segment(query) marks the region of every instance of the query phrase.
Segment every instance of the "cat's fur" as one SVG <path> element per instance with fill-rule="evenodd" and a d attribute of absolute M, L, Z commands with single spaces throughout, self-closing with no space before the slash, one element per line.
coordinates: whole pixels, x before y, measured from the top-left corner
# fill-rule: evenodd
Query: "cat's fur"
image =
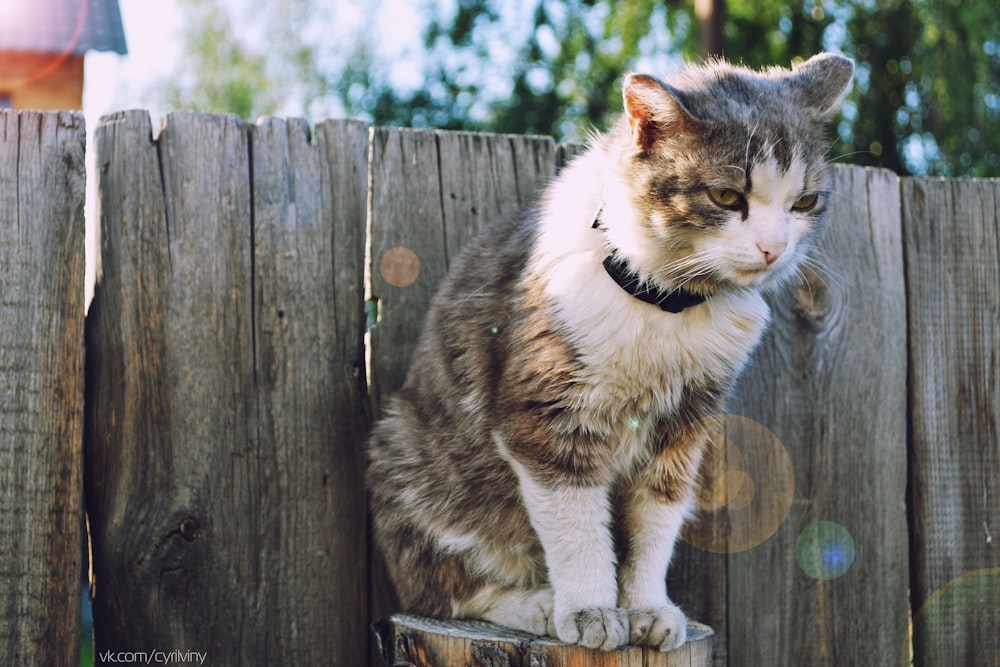
<path fill-rule="evenodd" d="M 689 514 L 694 485 L 714 418 L 765 327 L 770 311 L 759 293 L 793 275 L 828 203 L 829 176 L 821 127 L 842 99 L 854 71 L 852 62 L 824 53 L 791 70 L 755 72 L 718 62 L 684 68 L 662 81 L 630 74 L 624 84 L 625 114 L 607 135 L 601 136 L 550 185 L 538 209 L 489 229 L 471 244 L 436 296 L 405 384 L 371 435 L 368 476 L 376 537 L 404 609 L 436 617 L 473 617 L 591 647 L 611 649 L 630 642 L 672 649 L 685 641 L 686 618 L 666 595 L 665 574 L 681 524 Z M 675 315 L 633 297 L 612 280 L 601 261 L 614 252 L 642 280 L 666 290 L 681 286 L 708 299 Z"/>

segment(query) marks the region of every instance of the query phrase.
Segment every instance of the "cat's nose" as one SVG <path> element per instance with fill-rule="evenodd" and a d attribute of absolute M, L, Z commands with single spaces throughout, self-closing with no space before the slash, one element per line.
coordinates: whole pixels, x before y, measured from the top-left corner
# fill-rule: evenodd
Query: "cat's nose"
<path fill-rule="evenodd" d="M 779 241 L 781 242 L 758 243 L 757 246 L 763 256 L 765 263 L 769 266 L 773 264 L 784 252 L 787 247 L 787 242 Z"/>

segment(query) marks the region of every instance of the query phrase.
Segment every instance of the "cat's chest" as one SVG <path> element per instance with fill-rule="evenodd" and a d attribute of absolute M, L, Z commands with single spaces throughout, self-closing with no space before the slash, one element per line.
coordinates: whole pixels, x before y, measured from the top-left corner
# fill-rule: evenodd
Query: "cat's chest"
<path fill-rule="evenodd" d="M 746 362 L 766 324 L 769 309 L 758 297 L 747 303 L 713 304 L 702 307 L 701 311 L 677 315 L 640 311 L 638 316 L 609 319 L 591 329 L 578 341 L 581 363 L 577 385 L 578 417 L 587 430 L 604 433 L 607 441 L 617 452 L 614 458 L 620 474 L 628 474 L 637 461 L 644 460 L 658 439 L 657 430 L 663 419 L 671 419 L 679 413 L 696 415 L 704 406 L 706 393 L 711 394 L 713 409 L 721 409 L 724 396 L 710 393 L 725 390 Z M 696 409 L 684 402 L 699 402 Z"/>
<path fill-rule="evenodd" d="M 614 419 L 635 431 L 637 425 L 675 411 L 693 386 L 727 386 L 744 365 L 764 330 L 769 315 L 766 303 L 757 295 L 727 296 L 677 314 L 666 313 L 639 301 L 612 292 L 569 317 L 563 316 L 581 363 L 578 373 L 581 400 L 602 420 Z"/>

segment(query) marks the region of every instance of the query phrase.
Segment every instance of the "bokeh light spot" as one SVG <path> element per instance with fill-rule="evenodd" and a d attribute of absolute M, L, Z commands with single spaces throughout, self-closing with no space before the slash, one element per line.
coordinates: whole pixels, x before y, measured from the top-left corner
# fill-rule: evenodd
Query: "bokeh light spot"
<path fill-rule="evenodd" d="M 383 278 L 388 284 L 397 287 L 404 287 L 413 283 L 418 278 L 420 267 L 420 261 L 416 254 L 408 248 L 402 247 L 396 247 L 385 252 L 380 263 L 380 271 Z"/>
<path fill-rule="evenodd" d="M 723 414 L 706 419 L 701 423 L 715 443 L 702 467 L 702 482 L 697 489 L 697 506 L 700 511 L 696 521 L 685 524 L 680 535 L 688 544 L 712 553 L 735 553 L 754 548 L 774 535 L 787 517 L 794 497 L 795 475 L 788 452 L 774 433 L 756 421 L 740 416 Z"/>
<path fill-rule="evenodd" d="M 755 486 L 752 478 L 742 471 L 732 470 L 726 472 L 724 484 L 722 485 L 725 490 L 725 498 L 720 503 L 730 510 L 741 510 L 749 506 L 753 499 L 755 492 Z"/>
<path fill-rule="evenodd" d="M 988 568 L 968 572 L 947 582 L 927 598 L 913 618 L 912 629 L 912 648 L 909 640 L 903 644 L 899 665 L 981 665 L 985 667 L 1000 667 L 1000 568 Z"/>
<path fill-rule="evenodd" d="M 845 527 L 833 521 L 818 521 L 806 527 L 802 532 L 796 542 L 795 555 L 800 568 L 810 577 L 820 580 L 830 580 L 842 576 L 851 566 L 855 559 L 855 547 L 853 539 Z"/>

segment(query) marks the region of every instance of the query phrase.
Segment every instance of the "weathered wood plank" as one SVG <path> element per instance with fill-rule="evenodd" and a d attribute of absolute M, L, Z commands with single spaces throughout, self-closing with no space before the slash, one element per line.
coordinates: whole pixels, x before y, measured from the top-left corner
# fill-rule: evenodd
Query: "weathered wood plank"
<path fill-rule="evenodd" d="M 535 203 L 541 187 L 551 179 L 555 172 L 556 146 L 548 137 L 493 135 L 459 132 L 436 132 L 440 168 L 442 212 L 448 262 L 454 259 L 468 240 L 486 225 L 516 213 Z"/>
<path fill-rule="evenodd" d="M 550 138 L 377 128 L 373 136 L 372 281 L 374 295 L 379 301 L 379 324 L 372 332 L 372 398 L 377 410 L 385 395 L 401 386 L 406 369 L 434 292 L 464 243 L 485 225 L 534 204 L 543 186 L 555 173 L 556 146 Z M 385 262 L 388 257 L 403 255 L 411 260 L 392 275 Z"/>
<path fill-rule="evenodd" d="M 1000 354 L 1000 180 L 937 180 L 906 178 L 902 182 L 910 334 L 911 474 L 909 498 L 912 516 L 911 555 L 913 561 L 914 665 L 961 665 L 988 664 L 998 656 L 1000 625 L 1000 444 Z"/>
<path fill-rule="evenodd" d="M 372 140 L 372 161 L 371 260 L 371 290 L 379 309 L 377 325 L 371 331 L 371 396 L 376 415 L 383 400 L 402 384 L 422 322 L 435 290 L 447 270 L 447 262 L 436 135 L 432 131 L 385 128 L 374 128 Z M 401 269 L 393 270 L 388 263 L 393 256 L 409 260 Z"/>
<path fill-rule="evenodd" d="M 689 613 L 714 626 L 727 653 L 716 664 L 745 665 L 848 664 L 894 664 L 907 633 L 906 420 L 906 319 L 897 177 L 890 172 L 838 167 L 827 227 L 818 241 L 817 260 L 803 269 L 801 281 L 772 299 L 774 318 L 771 329 L 742 379 L 728 410 L 751 420 L 731 419 L 728 429 L 751 482 L 746 500 L 706 515 L 705 521 L 719 521 L 730 540 L 757 531 L 762 543 L 751 550 L 736 542 L 724 562 L 712 555 L 707 561 L 714 573 L 698 572 L 698 585 L 711 585 L 708 591 L 689 591 L 684 597 Z M 774 529 L 772 519 L 794 469 L 794 503 L 780 528 Z M 743 473 L 730 454 L 728 469 Z M 781 450 L 787 452 L 792 468 L 783 466 Z M 681 557 L 699 558 L 690 548 Z M 706 614 L 698 613 L 707 594 Z"/>
<path fill-rule="evenodd" d="M 152 142 L 148 116 L 143 112 L 104 117 L 96 133 L 97 163 L 104 166 L 99 183 L 103 275 L 88 317 L 88 368 L 87 497 L 93 548 L 95 648 L 99 651 L 150 651 L 166 647 L 203 652 L 225 663 L 240 655 L 254 655 L 256 638 L 249 601 L 237 583 L 257 580 L 246 553 L 256 545 L 248 529 L 258 501 L 247 497 L 248 486 L 257 478 L 253 384 L 250 200 L 247 130 L 234 118 L 173 114 L 166 119 L 158 144 Z M 230 507 L 242 501 L 249 504 L 238 513 Z"/>
<path fill-rule="evenodd" d="M 367 653 L 367 549 L 362 447 L 366 433 L 363 351 L 363 274 L 368 141 L 368 124 L 325 122 L 316 127 L 314 147 L 306 121 L 266 119 L 253 132 L 255 339 L 259 453 L 266 460 L 258 488 L 250 493 L 268 501 L 259 505 L 261 541 L 258 556 L 263 613 L 258 619 L 261 631 L 278 635 L 277 645 L 268 646 L 269 663 L 363 666 Z"/>
<path fill-rule="evenodd" d="M 82 515 L 83 331 L 85 123 L 81 114 L 0 111 L 0 590 L 0 662 L 7 664 L 77 665 L 80 643 L 80 531 Z"/>
<path fill-rule="evenodd" d="M 361 386 L 362 256 L 368 127 L 358 124 L 320 126 L 314 146 L 305 125 L 270 120 L 253 129 L 232 117 L 171 113 L 154 144 L 146 113 L 127 113 L 105 118 L 97 134 L 103 274 L 88 321 L 89 381 L 87 487 L 95 563 L 95 633 L 97 650 L 136 651 L 171 648 L 203 652 L 213 664 L 244 664 L 257 662 L 354 665 L 364 663 L 364 546 L 360 446 L 366 423 Z"/>

